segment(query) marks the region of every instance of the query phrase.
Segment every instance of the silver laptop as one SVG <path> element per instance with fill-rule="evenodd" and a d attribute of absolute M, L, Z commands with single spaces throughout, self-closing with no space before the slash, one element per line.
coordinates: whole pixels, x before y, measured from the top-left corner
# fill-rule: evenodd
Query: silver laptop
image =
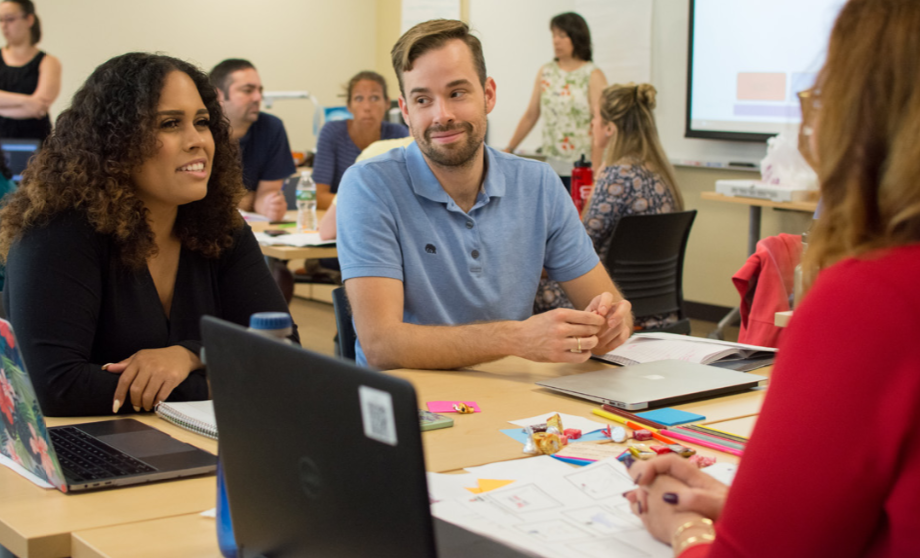
<path fill-rule="evenodd" d="M 136 484 L 213 472 L 216 468 L 216 456 L 177 440 L 158 430 L 132 419 L 121 419 L 47 428 L 30 378 L 25 368 L 10 323 L 0 318 L 0 440 L 0 453 L 21 467 L 65 493 Z"/>
<path fill-rule="evenodd" d="M 747 390 L 766 384 L 767 378 L 762 376 L 677 360 L 663 360 L 648 363 L 607 369 L 557 378 L 536 383 L 541 386 L 570 395 L 632 411 L 665 406 L 687 401 L 714 397 Z"/>

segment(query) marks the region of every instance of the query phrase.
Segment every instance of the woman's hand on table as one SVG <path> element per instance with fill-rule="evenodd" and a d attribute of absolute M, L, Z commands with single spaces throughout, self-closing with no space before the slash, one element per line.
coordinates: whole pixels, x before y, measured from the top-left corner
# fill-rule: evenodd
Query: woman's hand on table
<path fill-rule="evenodd" d="M 108 372 L 121 375 L 114 395 L 113 412 L 117 413 L 119 408 L 126 403 L 129 396 L 133 407 L 138 411 L 142 408 L 148 411 L 152 410 L 156 403 L 165 400 L 178 385 L 186 379 L 191 371 L 201 367 L 201 362 L 197 356 L 186 348 L 177 345 L 165 348 L 141 350 L 121 362 L 108 364 L 102 367 Z"/>

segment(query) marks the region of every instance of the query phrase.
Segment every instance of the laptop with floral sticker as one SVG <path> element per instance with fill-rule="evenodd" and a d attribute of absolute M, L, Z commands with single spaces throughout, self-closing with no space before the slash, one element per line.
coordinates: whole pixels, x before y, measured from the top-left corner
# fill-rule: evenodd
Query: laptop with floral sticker
<path fill-rule="evenodd" d="M 171 437 L 160 431 L 132 419 L 119 419 L 47 428 L 31 381 L 21 356 L 11 324 L 0 319 L 0 453 L 34 475 L 65 493 L 136 484 L 213 472 L 217 466 L 215 456 Z"/>

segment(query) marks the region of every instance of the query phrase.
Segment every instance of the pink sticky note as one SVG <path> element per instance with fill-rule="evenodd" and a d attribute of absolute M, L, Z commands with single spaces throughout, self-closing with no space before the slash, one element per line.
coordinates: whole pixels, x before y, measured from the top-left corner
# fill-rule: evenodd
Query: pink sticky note
<path fill-rule="evenodd" d="M 435 413 L 452 413 L 457 411 L 452 407 L 462 402 L 459 401 L 432 401 L 427 403 L 428 410 Z M 480 408 L 475 402 L 465 401 L 464 403 L 476 412 L 481 412 Z"/>

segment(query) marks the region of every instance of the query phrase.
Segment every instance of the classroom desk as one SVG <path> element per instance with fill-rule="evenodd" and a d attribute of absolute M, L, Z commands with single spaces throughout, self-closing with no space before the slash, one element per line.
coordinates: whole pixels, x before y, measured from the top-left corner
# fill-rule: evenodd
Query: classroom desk
<path fill-rule="evenodd" d="M 39 488 L 6 467 L 0 467 L 0 544 L 22 558 L 55 558 L 71 556 L 71 532 L 205 511 L 215 505 L 215 476 L 208 475 L 187 479 L 71 495 L 63 494 L 56 490 Z M 178 439 L 216 454 L 216 442 L 167 423 L 154 415 L 142 415 L 134 418 L 168 433 Z M 47 418 L 49 426 L 106 420 L 112 417 Z"/>
<path fill-rule="evenodd" d="M 215 481 L 213 475 L 189 479 L 73 495 L 38 488 L 6 468 L 0 467 L 0 543 L 22 557 L 103 556 L 218 556 L 213 520 L 199 517 L 200 512 L 215 506 Z M 498 431 L 514 427 L 506 422 L 553 411 L 580 415 L 601 422 L 607 421 L 590 413 L 595 404 L 534 386 L 534 382 L 553 376 L 601 369 L 609 365 L 594 360 L 578 365 L 540 364 L 513 357 L 459 371 L 395 370 L 391 374 L 410 380 L 417 389 L 419 405 L 432 400 L 455 399 L 476 401 L 484 412 L 471 415 L 454 415 L 455 427 L 422 433 L 428 471 L 448 472 L 496 461 L 525 458 L 520 444 Z M 764 389 L 711 400 L 676 406 L 706 416 L 709 423 L 757 415 L 765 393 Z M 208 451 L 216 452 L 216 442 L 172 425 L 152 415 L 140 415 L 138 419 Z M 48 419 L 50 426 L 109 418 L 99 417 L 92 419 Z M 720 461 L 732 461 L 735 457 L 698 447 L 700 454 L 717 456 Z M 769 368 L 757 372 L 769 377 Z"/>
<path fill-rule="evenodd" d="M 776 209 L 813 213 L 817 210 L 818 201 L 773 202 L 769 200 L 735 196 L 728 196 L 714 192 L 701 192 L 701 198 L 705 200 L 746 205 L 749 207 L 748 257 L 756 252 L 756 243 L 760 240 L 762 211 L 764 207 Z"/>
<path fill-rule="evenodd" d="M 327 247 L 306 247 L 272 246 L 260 245 L 261 250 L 264 255 L 270 257 L 283 261 L 302 259 L 337 258 L 337 251 L 335 246 Z M 278 227 L 266 221 L 255 221 L 248 223 L 254 232 L 260 232 Z M 288 221 L 296 221 L 297 211 L 287 211 L 283 220 Z M 326 211 L 324 210 L 317 210 L 317 221 L 321 220 Z"/>

